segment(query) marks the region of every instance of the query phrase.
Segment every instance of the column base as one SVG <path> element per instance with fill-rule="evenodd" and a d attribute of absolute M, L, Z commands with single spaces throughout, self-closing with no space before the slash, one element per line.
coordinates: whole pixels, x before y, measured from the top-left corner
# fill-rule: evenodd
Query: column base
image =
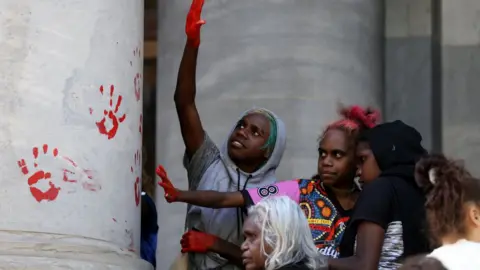
<path fill-rule="evenodd" d="M 153 270 L 153 266 L 149 263 L 141 259 L 133 252 L 118 247 L 111 243 L 99 240 L 86 238 L 79 236 L 38 233 L 25 232 L 21 231 L 0 231 L 0 269 L 47 270 L 73 269 L 78 270 Z"/>

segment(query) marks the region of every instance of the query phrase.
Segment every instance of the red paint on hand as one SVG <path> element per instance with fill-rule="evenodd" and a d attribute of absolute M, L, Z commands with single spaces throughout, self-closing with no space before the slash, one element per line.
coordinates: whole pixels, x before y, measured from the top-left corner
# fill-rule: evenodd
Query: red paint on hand
<path fill-rule="evenodd" d="M 205 21 L 201 19 L 201 14 L 204 3 L 204 0 L 192 0 L 191 6 L 187 16 L 186 23 L 185 31 L 187 36 L 187 44 L 193 47 L 198 48 L 200 44 L 200 30 L 202 25 L 205 24 Z"/>
<path fill-rule="evenodd" d="M 117 115 L 119 108 L 121 105 L 123 96 L 119 95 L 116 102 L 115 107 L 113 107 L 114 86 L 111 84 L 109 93 L 110 99 L 109 103 L 110 107 L 108 110 L 104 110 L 104 116 L 101 120 L 96 123 L 99 133 L 107 136 L 109 140 L 115 137 L 119 127 L 119 124 L 123 122 L 126 117 L 126 113 L 119 117 Z M 107 129 L 106 124 L 107 118 L 110 119 L 112 126 Z M 104 94 L 104 88 L 102 84 L 99 90 L 102 95 Z"/>
<path fill-rule="evenodd" d="M 204 253 L 208 252 L 211 247 L 215 244 L 218 239 L 216 236 L 202 232 L 192 230 L 185 233 L 182 237 L 180 243 L 182 248 L 181 251 L 183 253 L 191 252 L 200 253 Z"/>
<path fill-rule="evenodd" d="M 164 196 L 167 202 L 171 203 L 177 201 L 178 195 L 178 191 L 173 185 L 168 177 L 167 173 L 163 166 L 159 165 L 156 170 L 156 174 L 162 179 L 158 183 L 164 190 Z"/>

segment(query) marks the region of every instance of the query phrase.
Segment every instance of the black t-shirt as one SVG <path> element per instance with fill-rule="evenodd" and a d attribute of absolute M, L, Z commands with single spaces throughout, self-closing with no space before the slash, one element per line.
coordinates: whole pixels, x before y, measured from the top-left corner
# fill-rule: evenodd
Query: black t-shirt
<path fill-rule="evenodd" d="M 382 227 L 385 231 L 385 236 L 380 258 L 379 263 L 379 269 L 396 269 L 401 266 L 401 261 L 404 257 L 429 251 L 425 227 L 424 197 L 421 191 L 416 187 L 414 183 L 404 179 L 396 177 L 380 178 L 365 186 L 358 200 L 340 246 L 341 257 L 347 257 L 355 255 L 356 239 L 358 226 L 362 221 L 366 221 L 375 223 Z"/>

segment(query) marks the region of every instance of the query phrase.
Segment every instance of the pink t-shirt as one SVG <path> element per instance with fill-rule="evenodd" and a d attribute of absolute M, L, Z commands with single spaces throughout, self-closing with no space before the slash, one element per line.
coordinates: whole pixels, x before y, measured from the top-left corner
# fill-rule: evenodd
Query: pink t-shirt
<path fill-rule="evenodd" d="M 288 180 L 266 186 L 258 188 L 247 189 L 243 194 L 245 201 L 245 206 L 247 207 L 253 205 L 257 203 L 264 198 L 271 196 L 287 196 L 291 199 L 298 203 L 300 198 L 300 190 L 298 180 Z"/>

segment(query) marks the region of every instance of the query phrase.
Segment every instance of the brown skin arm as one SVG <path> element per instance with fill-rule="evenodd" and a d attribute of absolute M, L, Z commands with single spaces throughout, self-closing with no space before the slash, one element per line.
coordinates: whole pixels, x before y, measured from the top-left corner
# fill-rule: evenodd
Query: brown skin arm
<path fill-rule="evenodd" d="M 185 47 L 178 74 L 176 87 L 174 95 L 174 99 L 179 120 L 182 135 L 186 149 L 187 156 L 191 158 L 195 152 L 199 149 L 203 142 L 205 134 L 202 125 L 195 103 L 196 89 L 196 69 L 198 52 L 198 48 L 186 45 Z"/>
<path fill-rule="evenodd" d="M 245 201 L 241 192 L 222 192 L 206 190 L 199 190 L 195 191 L 179 191 L 177 196 L 176 201 L 183 202 L 194 205 L 211 208 L 225 208 L 242 207 L 245 205 Z"/>
<path fill-rule="evenodd" d="M 356 254 L 350 257 L 339 259 L 333 259 L 329 260 L 329 269 L 342 270 L 356 270 L 360 269 L 365 270 L 377 270 L 384 239 L 385 230 L 380 226 L 374 223 L 364 221 L 359 224 L 357 232 L 357 239 Z"/>
<path fill-rule="evenodd" d="M 215 243 L 210 249 L 210 251 L 218 254 L 229 261 L 229 262 L 234 264 L 242 268 L 244 267 L 241 256 L 242 256 L 242 253 L 240 247 L 227 241 L 222 239 L 218 239 Z"/>

